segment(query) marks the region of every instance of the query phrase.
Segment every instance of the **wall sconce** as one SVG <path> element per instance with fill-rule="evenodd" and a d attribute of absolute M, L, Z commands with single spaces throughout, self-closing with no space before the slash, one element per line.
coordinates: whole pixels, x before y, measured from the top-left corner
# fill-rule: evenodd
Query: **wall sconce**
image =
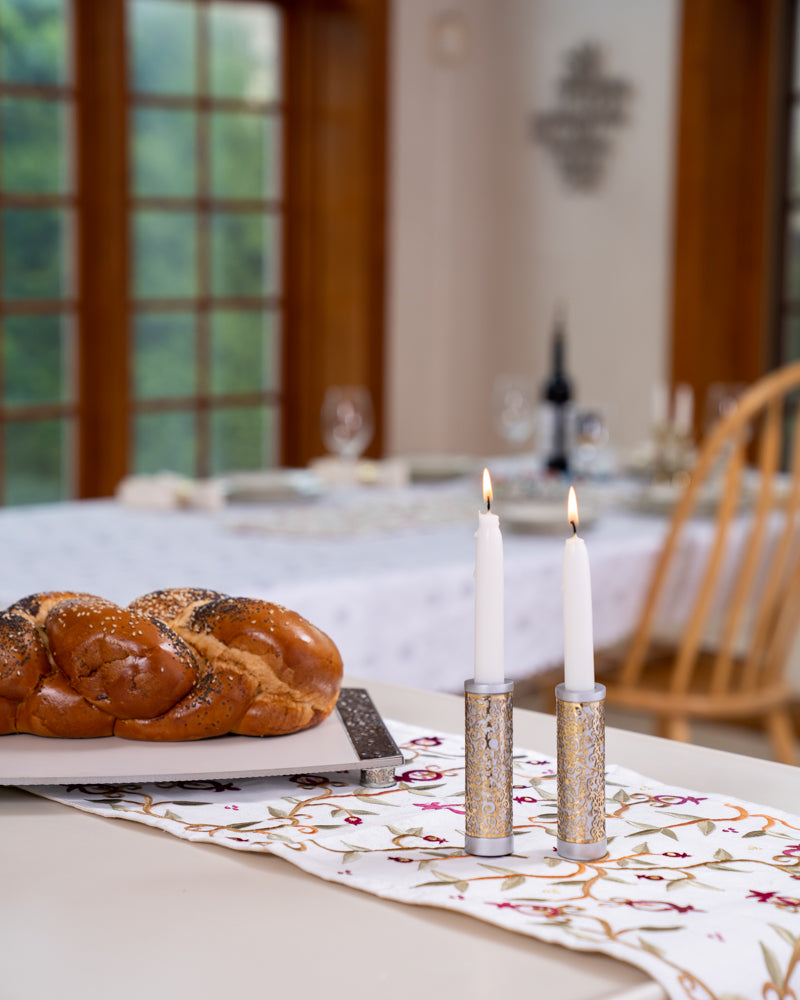
<path fill-rule="evenodd" d="M 597 44 L 586 43 L 567 52 L 564 58 L 565 70 L 557 81 L 556 104 L 552 110 L 533 114 L 529 125 L 531 137 L 549 150 L 564 180 L 570 187 L 586 191 L 596 188 L 601 181 L 606 160 L 611 151 L 611 133 L 626 123 L 628 103 L 633 93 L 633 86 L 621 78 L 604 73 L 602 52 Z"/>

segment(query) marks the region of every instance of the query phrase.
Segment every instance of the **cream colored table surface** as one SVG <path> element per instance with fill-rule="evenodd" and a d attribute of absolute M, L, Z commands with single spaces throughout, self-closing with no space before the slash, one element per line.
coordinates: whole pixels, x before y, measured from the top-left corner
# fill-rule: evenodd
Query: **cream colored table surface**
<path fill-rule="evenodd" d="M 135 823 L 95 818 L 13 788 L 0 790 L 0 951 L 2 955 L 1 1000 L 113 997 L 117 1000 L 285 995 L 294 997 L 477 998 L 529 995 L 539 998 L 657 1000 L 664 992 L 637 969 L 603 956 L 578 954 L 441 910 L 397 904 L 307 875 L 281 859 L 189 843 Z M 728 791 L 746 799 L 794 811 L 800 809 L 800 769 L 610 729 L 606 758 L 665 781 L 708 791 Z M 463 699 L 370 682 L 366 685 L 383 716 L 456 732 L 463 726 Z M 555 719 L 518 709 L 515 715 L 515 743 L 548 754 L 555 754 Z"/>

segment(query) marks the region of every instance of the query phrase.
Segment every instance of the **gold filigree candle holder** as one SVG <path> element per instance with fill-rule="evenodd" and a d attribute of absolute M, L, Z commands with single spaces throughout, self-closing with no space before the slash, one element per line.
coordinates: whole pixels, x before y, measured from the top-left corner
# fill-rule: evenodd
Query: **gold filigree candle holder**
<path fill-rule="evenodd" d="M 576 861 L 598 860 L 607 853 L 605 822 L 605 726 L 604 703 L 606 691 L 604 685 L 596 683 L 592 691 L 571 691 L 561 684 L 556 687 L 557 745 L 557 787 L 558 809 L 557 852 L 560 857 Z"/>
<path fill-rule="evenodd" d="M 512 698 L 513 682 L 482 684 L 469 680 L 465 684 L 465 752 L 466 800 L 465 848 L 468 853 L 479 856 L 500 856 L 513 853 L 513 811 L 512 788 L 513 744 Z"/>

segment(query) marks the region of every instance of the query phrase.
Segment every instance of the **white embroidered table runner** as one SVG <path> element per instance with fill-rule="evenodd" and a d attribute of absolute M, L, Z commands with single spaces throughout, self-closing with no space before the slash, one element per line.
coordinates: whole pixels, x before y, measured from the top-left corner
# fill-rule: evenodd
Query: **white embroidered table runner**
<path fill-rule="evenodd" d="M 696 1000 L 793 1000 L 800 989 L 800 817 L 712 793 L 701 793 L 662 784 L 615 765 L 607 771 L 608 856 L 599 862 L 577 863 L 559 859 L 555 853 L 556 785 L 554 759 L 518 749 L 514 763 L 514 855 L 494 860 L 464 854 L 464 807 L 463 738 L 389 721 L 388 726 L 406 756 L 395 788 L 369 789 L 358 785 L 358 772 L 257 779 L 112 785 L 31 787 L 29 791 L 97 815 L 143 822 L 181 838 L 235 849 L 276 854 L 312 874 L 396 901 L 447 908 L 543 940 L 578 950 L 599 951 L 638 966 L 660 982 L 670 997 Z"/>

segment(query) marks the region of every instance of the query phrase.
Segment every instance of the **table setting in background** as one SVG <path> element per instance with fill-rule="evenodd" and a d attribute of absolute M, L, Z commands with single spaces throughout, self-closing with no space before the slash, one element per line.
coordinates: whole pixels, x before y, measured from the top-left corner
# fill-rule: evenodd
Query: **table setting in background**
<path fill-rule="evenodd" d="M 400 487 L 373 484 L 315 488 L 310 498 L 309 478 L 303 474 L 303 498 L 290 501 L 234 501 L 212 510 L 182 506 L 155 509 L 115 498 L 0 510 L 0 537 L 6 556 L 0 580 L 0 600 L 5 606 L 29 593 L 68 586 L 124 603 L 163 586 L 192 586 L 280 601 L 336 635 L 349 669 L 356 675 L 445 691 L 458 691 L 463 678 L 452 666 L 472 657 L 471 621 L 473 594 L 471 550 L 481 469 L 435 482 L 431 458 L 422 480 Z M 517 530 L 506 522 L 507 644 L 516 680 L 556 666 L 564 653 L 559 622 L 560 595 L 549 583 L 559 573 L 566 495 L 559 480 L 557 502 L 548 500 L 548 520 L 541 530 Z M 634 515 L 614 504 L 614 484 L 586 484 L 587 534 L 593 538 L 597 641 L 610 645 L 625 637 L 638 613 L 641 593 L 667 528 L 663 518 Z M 499 480 L 497 510 L 502 516 L 505 485 L 513 475 L 527 480 L 531 461 L 514 458 L 491 462 Z"/>

